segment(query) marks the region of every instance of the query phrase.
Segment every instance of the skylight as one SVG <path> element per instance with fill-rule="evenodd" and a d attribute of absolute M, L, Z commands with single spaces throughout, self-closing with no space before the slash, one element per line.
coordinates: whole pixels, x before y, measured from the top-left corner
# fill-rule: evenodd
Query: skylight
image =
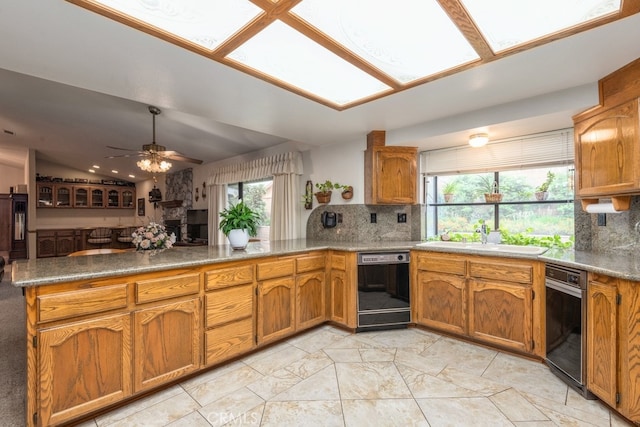
<path fill-rule="evenodd" d="M 639 2 L 610 0 L 252 0 L 67 0 L 73 3 L 247 73 L 330 107 L 341 110 L 419 85 L 487 62 L 640 12 Z"/>

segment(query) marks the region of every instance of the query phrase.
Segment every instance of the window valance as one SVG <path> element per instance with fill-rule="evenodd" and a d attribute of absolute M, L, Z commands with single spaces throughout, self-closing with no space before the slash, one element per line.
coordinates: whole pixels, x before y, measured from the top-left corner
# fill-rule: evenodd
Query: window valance
<path fill-rule="evenodd" d="M 222 167 L 213 171 L 208 180 L 208 185 L 219 185 L 247 181 L 257 180 L 284 174 L 292 174 L 301 175 L 303 171 L 302 153 L 298 152 L 290 152 L 257 159 L 252 161 L 234 164 Z"/>

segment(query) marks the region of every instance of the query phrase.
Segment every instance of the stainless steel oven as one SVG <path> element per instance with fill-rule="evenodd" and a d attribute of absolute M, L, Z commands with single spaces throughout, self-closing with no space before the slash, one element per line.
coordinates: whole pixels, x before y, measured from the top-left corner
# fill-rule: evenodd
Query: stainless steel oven
<path fill-rule="evenodd" d="M 358 253 L 358 299 L 357 303 L 358 317 L 357 331 L 402 328 L 411 322 L 409 288 L 409 251 L 379 253 L 381 252 Z"/>
<path fill-rule="evenodd" d="M 552 264 L 547 264 L 545 273 L 546 295 L 546 361 L 552 372 L 585 397 L 590 399 L 595 397 L 586 389 L 586 354 L 585 350 L 586 340 L 586 272 L 580 270 Z"/>

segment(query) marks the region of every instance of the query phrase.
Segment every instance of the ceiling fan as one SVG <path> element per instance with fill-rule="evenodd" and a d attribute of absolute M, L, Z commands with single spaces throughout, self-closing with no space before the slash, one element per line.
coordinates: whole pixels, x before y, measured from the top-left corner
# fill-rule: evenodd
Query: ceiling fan
<path fill-rule="evenodd" d="M 117 150 L 131 151 L 137 154 L 127 154 L 111 156 L 105 158 L 112 158 L 138 156 L 144 157 L 152 162 L 159 163 L 164 162 L 168 164 L 167 170 L 172 165 L 165 160 L 172 160 L 197 164 L 201 164 L 204 162 L 198 159 L 190 158 L 176 151 L 172 151 L 166 150 L 166 147 L 156 143 L 155 134 L 155 117 L 161 113 L 160 109 L 154 106 L 148 106 L 149 111 L 152 115 L 153 137 L 151 144 L 144 144 L 141 151 L 111 146 L 106 147 Z"/>

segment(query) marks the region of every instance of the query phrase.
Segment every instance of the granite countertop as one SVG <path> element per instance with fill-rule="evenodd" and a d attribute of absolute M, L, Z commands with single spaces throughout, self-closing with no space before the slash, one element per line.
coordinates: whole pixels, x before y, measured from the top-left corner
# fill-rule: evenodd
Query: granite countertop
<path fill-rule="evenodd" d="M 16 287 L 28 287 L 79 280 L 94 279 L 172 269 L 193 267 L 223 262 L 300 253 L 309 251 L 330 249 L 348 251 L 392 251 L 416 249 L 426 251 L 467 253 L 477 255 L 535 259 L 546 262 L 572 267 L 634 281 L 640 281 L 640 259 L 634 251 L 620 251 L 620 253 L 598 253 L 583 251 L 552 249 L 540 255 L 500 253 L 483 251 L 463 250 L 447 250 L 433 248 L 417 247 L 418 241 L 366 242 L 335 242 L 299 239 L 295 240 L 250 243 L 245 251 L 234 251 L 228 245 L 175 247 L 171 249 L 154 253 L 148 252 L 129 252 L 113 254 L 76 257 L 62 257 L 15 261 L 12 265 L 12 285 Z"/>
<path fill-rule="evenodd" d="M 338 250 L 353 251 L 408 250 L 420 242 L 332 242 L 298 239 L 294 240 L 250 243 L 245 251 L 233 251 L 229 245 L 177 247 L 155 253 L 147 252 L 132 252 L 74 257 L 57 257 L 15 261 L 12 265 L 12 285 L 16 287 L 28 287 L 79 280 L 94 279 L 133 274 L 169 269 L 194 267 L 209 264 L 271 256 L 294 254 L 314 250 L 334 249 Z"/>
<path fill-rule="evenodd" d="M 624 279 L 635 281 L 640 281 L 640 256 L 637 252 L 621 250 L 617 252 L 602 252 L 580 251 L 569 249 L 551 249 L 538 257 L 539 260 L 550 263 L 567 266 Z"/>

